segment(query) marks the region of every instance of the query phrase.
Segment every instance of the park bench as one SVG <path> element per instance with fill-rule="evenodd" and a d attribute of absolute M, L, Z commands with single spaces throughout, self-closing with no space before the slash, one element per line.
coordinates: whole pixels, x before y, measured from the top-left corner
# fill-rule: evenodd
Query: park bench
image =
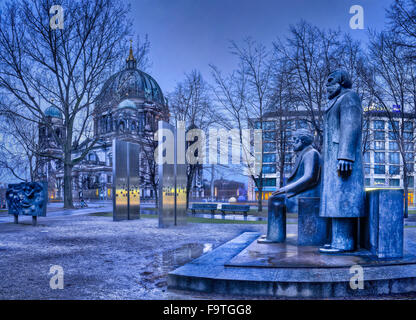
<path fill-rule="evenodd" d="M 211 214 L 214 214 L 217 209 L 217 204 L 207 204 L 193 203 L 191 208 L 192 214 L 195 214 L 195 211 L 198 210 L 202 211 L 207 210 L 211 211 Z"/>
<path fill-rule="evenodd" d="M 221 211 L 224 216 L 226 212 L 231 213 L 235 213 L 239 212 L 243 213 L 246 218 L 248 212 L 250 208 L 250 205 L 241 205 L 227 204 L 223 204 L 221 208 Z"/>

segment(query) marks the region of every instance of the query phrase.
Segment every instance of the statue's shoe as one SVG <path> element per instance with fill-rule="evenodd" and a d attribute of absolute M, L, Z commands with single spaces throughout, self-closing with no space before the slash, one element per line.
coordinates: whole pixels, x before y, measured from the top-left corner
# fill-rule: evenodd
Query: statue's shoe
<path fill-rule="evenodd" d="M 282 240 L 284 241 L 277 241 L 268 239 L 266 235 L 264 235 L 259 238 L 258 238 L 257 242 L 260 243 L 281 243 L 285 241 L 285 239 Z"/>
<path fill-rule="evenodd" d="M 346 252 L 348 251 L 346 250 L 336 248 L 333 248 L 329 245 L 324 245 L 324 246 L 319 248 L 319 252 L 323 253 L 334 254 Z"/>

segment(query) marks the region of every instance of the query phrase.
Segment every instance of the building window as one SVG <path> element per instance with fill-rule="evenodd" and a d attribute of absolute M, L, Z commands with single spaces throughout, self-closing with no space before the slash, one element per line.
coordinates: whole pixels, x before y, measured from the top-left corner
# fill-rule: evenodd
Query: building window
<path fill-rule="evenodd" d="M 275 187 L 276 185 L 276 179 L 274 178 L 266 178 L 264 179 L 263 180 L 263 187 Z M 256 179 L 257 182 L 260 180 Z"/>
<path fill-rule="evenodd" d="M 286 174 L 290 174 L 292 170 L 292 168 L 291 164 L 285 164 L 284 167 L 284 173 Z"/>
<path fill-rule="evenodd" d="M 385 153 L 383 152 L 375 152 L 375 163 L 380 163 L 384 164 L 385 162 Z"/>
<path fill-rule="evenodd" d="M 392 164 L 400 164 L 400 154 L 396 152 L 392 152 L 390 153 L 389 154 L 389 163 Z"/>
<path fill-rule="evenodd" d="M 365 152 L 364 155 L 364 161 L 365 163 L 369 163 L 371 162 L 370 159 L 370 152 Z"/>
<path fill-rule="evenodd" d="M 364 171 L 366 175 L 370 175 L 371 171 L 371 170 L 370 166 L 365 166 L 364 169 Z"/>
<path fill-rule="evenodd" d="M 265 142 L 267 143 L 263 143 L 265 153 L 266 152 L 271 152 L 276 151 L 276 143 L 275 143 Z"/>
<path fill-rule="evenodd" d="M 414 164 L 412 163 L 408 163 L 406 164 L 407 172 L 409 173 L 413 173 L 414 171 Z"/>
<path fill-rule="evenodd" d="M 384 176 L 385 172 L 385 166 L 383 165 L 375 165 L 374 168 L 374 174 L 383 174 Z"/>
<path fill-rule="evenodd" d="M 274 153 L 268 153 L 263 155 L 263 163 L 277 162 L 276 161 L 276 154 Z"/>
<path fill-rule="evenodd" d="M 385 186 L 386 184 L 386 183 L 385 179 L 374 179 L 374 185 L 381 186 Z"/>
<path fill-rule="evenodd" d="M 389 174 L 392 175 L 399 175 L 400 173 L 400 166 L 389 166 Z"/>
<path fill-rule="evenodd" d="M 396 142 L 389 142 L 389 150 L 392 151 L 397 151 L 399 150 L 398 143 Z"/>
<path fill-rule="evenodd" d="M 389 186 L 395 187 L 399 187 L 400 185 L 400 179 L 390 179 L 389 182 Z"/>
<path fill-rule="evenodd" d="M 414 154 L 411 152 L 405 152 L 405 158 L 406 162 L 413 162 L 414 160 Z"/>
<path fill-rule="evenodd" d="M 413 123 L 409 121 L 405 121 L 404 124 L 404 131 L 413 131 Z"/>
<path fill-rule="evenodd" d="M 275 122 L 269 121 L 265 121 L 267 122 L 264 122 L 263 126 L 264 130 L 275 130 Z"/>
<path fill-rule="evenodd" d="M 403 132 L 403 136 L 404 140 L 413 140 L 413 133 L 411 132 Z"/>
<path fill-rule="evenodd" d="M 291 163 L 292 161 L 292 154 L 288 153 L 286 154 L 285 155 L 285 163 Z"/>
<path fill-rule="evenodd" d="M 263 135 L 265 140 L 273 140 L 271 141 L 275 140 L 276 136 L 276 135 L 274 131 L 266 131 L 268 132 L 264 132 Z"/>
<path fill-rule="evenodd" d="M 389 140 L 396 140 L 396 135 L 395 131 L 389 131 L 388 136 L 389 136 Z"/>
<path fill-rule="evenodd" d="M 385 125 L 385 121 L 381 120 L 375 120 L 374 123 L 374 129 L 380 129 L 384 130 Z"/>
<path fill-rule="evenodd" d="M 112 175 L 107 175 L 107 183 L 112 183 Z"/>
<path fill-rule="evenodd" d="M 385 135 L 384 131 L 374 131 L 374 139 L 377 140 L 385 140 Z"/>
<path fill-rule="evenodd" d="M 377 150 L 384 150 L 385 148 L 385 142 L 383 141 L 375 141 L 374 145 L 374 149 Z"/>
<path fill-rule="evenodd" d="M 405 142 L 404 145 L 405 151 L 413 151 L 414 148 L 414 144 L 411 142 Z"/>
<path fill-rule="evenodd" d="M 388 125 L 388 129 L 391 130 L 398 130 L 399 128 L 399 122 L 397 121 L 389 121 Z"/>
<path fill-rule="evenodd" d="M 365 178 L 365 186 L 370 186 L 371 184 L 371 179 L 369 178 Z"/>
<path fill-rule="evenodd" d="M 412 176 L 408 176 L 407 178 L 408 186 L 409 188 L 413 188 L 414 186 L 414 177 Z"/>
<path fill-rule="evenodd" d="M 276 173 L 276 165 L 263 165 L 263 173 Z"/>

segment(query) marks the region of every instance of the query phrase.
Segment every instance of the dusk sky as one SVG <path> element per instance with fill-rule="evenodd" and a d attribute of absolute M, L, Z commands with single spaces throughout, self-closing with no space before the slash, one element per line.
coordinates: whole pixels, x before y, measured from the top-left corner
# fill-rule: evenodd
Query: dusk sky
<path fill-rule="evenodd" d="M 391 4 L 393 0 L 292 0 L 288 1 L 276 0 L 138 0 L 129 2 L 133 5 L 131 14 L 135 25 L 135 31 L 141 35 L 148 34 L 151 44 L 150 58 L 153 65 L 149 72 L 158 82 L 165 93 L 174 89 L 176 82 L 183 79 L 184 73 L 196 69 L 200 70 L 206 79 L 210 80 L 209 63 L 214 64 L 225 72 L 231 71 L 235 66 L 236 59 L 228 52 L 229 40 L 242 41 L 245 37 L 250 36 L 268 46 L 278 37 L 284 37 L 288 30 L 290 24 L 294 24 L 303 19 L 320 27 L 336 29 L 340 28 L 344 31 L 348 32 L 355 38 L 367 41 L 367 30 L 352 30 L 349 26 L 350 19 L 353 15 L 349 13 L 350 7 L 354 5 L 361 5 L 364 9 L 364 27 L 372 29 L 382 29 L 385 23 L 385 8 Z"/>

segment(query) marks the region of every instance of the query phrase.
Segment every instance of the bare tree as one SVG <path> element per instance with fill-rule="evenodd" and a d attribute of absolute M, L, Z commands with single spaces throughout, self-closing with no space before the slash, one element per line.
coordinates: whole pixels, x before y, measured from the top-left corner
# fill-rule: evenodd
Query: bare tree
<path fill-rule="evenodd" d="M 239 63 L 238 69 L 233 72 L 229 75 L 224 77 L 216 66 L 211 65 L 212 74 L 215 81 L 214 92 L 222 119 L 220 119 L 221 125 L 226 128 L 237 128 L 239 133 L 240 145 L 243 145 L 242 151 L 247 154 L 244 158 L 248 159 L 248 156 L 254 156 L 251 149 L 245 148 L 245 144 L 243 140 L 243 130 L 247 128 L 254 128 L 262 130 L 267 119 L 265 116 L 272 102 L 272 85 L 273 65 L 270 52 L 265 46 L 255 41 L 250 38 L 246 38 L 241 46 L 232 40 L 230 47 L 231 53 L 238 59 Z M 263 165 L 257 173 L 252 167 L 247 166 L 250 177 L 258 191 L 258 211 L 262 212 L 263 186 Z M 263 159 L 264 151 L 262 148 L 261 155 L 256 155 Z M 270 140 L 275 140 L 272 136 Z"/>
<path fill-rule="evenodd" d="M 32 149 L 32 147 L 37 145 L 37 133 L 38 129 L 35 123 L 23 120 L 19 118 L 2 116 L 0 122 L 0 130 L 2 137 L 0 145 L 0 167 L 1 175 L 6 178 L 10 178 L 10 176 L 21 181 L 35 181 L 36 179 L 37 167 L 36 154 Z"/>
<path fill-rule="evenodd" d="M 177 84 L 175 90 L 169 95 L 171 113 L 172 112 L 176 121 L 185 121 L 187 131 L 194 129 L 200 129 L 206 131 L 214 121 L 211 100 L 209 93 L 209 89 L 207 84 L 199 71 L 194 70 L 185 75 L 185 79 Z M 188 207 L 190 193 L 196 172 L 203 169 L 203 163 L 198 163 L 193 164 L 189 163 L 187 165 L 187 186 L 186 190 L 187 194 L 187 209 Z M 190 144 L 197 142 L 197 137 Z M 197 153 L 200 151 L 196 150 L 195 152 Z M 198 154 L 194 155 L 198 158 Z"/>
<path fill-rule="evenodd" d="M 92 125 L 90 119 L 94 102 L 101 84 L 108 76 L 114 64 L 119 62 L 123 42 L 128 34 L 127 7 L 115 0 L 73 1 L 67 0 L 59 1 L 64 10 L 64 29 L 52 29 L 49 24 L 50 16 L 49 11 L 54 3 L 49 0 L 38 0 L 32 1 L 24 0 L 17 3 L 7 3 L 3 6 L 0 24 L 0 91 L 19 105 L 17 108 L 9 109 L 7 113 L 28 121 L 47 123 L 43 108 L 53 99 L 53 105 L 62 112 L 65 134 L 61 137 L 54 133 L 54 138 L 62 150 L 62 154 L 52 158 L 62 161 L 64 168 L 64 208 L 73 207 L 72 198 L 72 168 L 86 156 L 96 142 L 92 137 Z M 73 158 L 73 152 L 84 140 L 85 148 L 79 157 Z M 38 156 L 52 157 L 39 150 Z"/>
<path fill-rule="evenodd" d="M 276 145 L 276 153 L 277 157 L 276 162 L 277 171 L 279 172 L 279 187 L 283 187 L 285 170 L 289 167 L 291 161 L 290 156 L 292 132 L 293 124 L 298 120 L 308 121 L 307 117 L 303 118 L 299 116 L 298 109 L 296 103 L 294 83 L 294 74 L 290 69 L 289 65 L 284 57 L 277 55 L 275 58 L 273 69 L 273 78 L 271 94 L 270 117 L 273 122 L 272 126 L 275 132 L 274 138 Z"/>
<path fill-rule="evenodd" d="M 279 39 L 274 42 L 274 50 L 287 59 L 294 76 L 294 80 L 297 84 L 295 94 L 298 101 L 298 106 L 300 110 L 306 110 L 309 114 L 309 120 L 317 135 L 316 147 L 320 150 L 323 140 L 323 112 L 326 106 L 326 84 L 328 73 L 341 65 L 342 44 L 341 39 L 341 32 L 332 30 L 322 30 L 302 20 L 298 24 L 290 26 L 290 35 L 283 41 Z"/>
<path fill-rule="evenodd" d="M 141 144 L 143 151 L 140 155 L 140 165 L 139 174 L 141 178 L 141 182 L 143 185 L 147 185 L 151 187 L 154 193 L 155 199 L 155 204 L 158 208 L 158 186 L 159 184 L 158 167 L 154 157 L 155 151 L 158 145 L 158 141 L 154 139 L 152 135 L 148 134 L 145 130 L 141 135 Z M 152 132 L 156 132 L 157 128 L 152 128 Z"/>
<path fill-rule="evenodd" d="M 415 114 L 414 88 L 415 68 L 412 62 L 407 59 L 407 50 L 402 46 L 398 45 L 399 42 L 396 34 L 388 32 L 383 32 L 372 35 L 370 47 L 370 60 L 372 67 L 372 71 L 365 79 L 368 85 L 371 86 L 376 102 L 382 107 L 389 121 L 390 130 L 389 134 L 391 139 L 397 143 L 402 162 L 403 178 L 403 183 L 406 200 L 408 196 L 408 178 L 409 172 L 413 172 L 412 163 L 414 161 L 407 156 L 410 151 L 413 158 L 413 150 L 409 149 L 413 142 L 413 126 L 409 126 L 407 121 L 409 117 Z M 408 206 L 408 202 L 405 200 L 405 213 L 407 217 Z M 396 109 L 392 108 L 396 105 Z"/>

